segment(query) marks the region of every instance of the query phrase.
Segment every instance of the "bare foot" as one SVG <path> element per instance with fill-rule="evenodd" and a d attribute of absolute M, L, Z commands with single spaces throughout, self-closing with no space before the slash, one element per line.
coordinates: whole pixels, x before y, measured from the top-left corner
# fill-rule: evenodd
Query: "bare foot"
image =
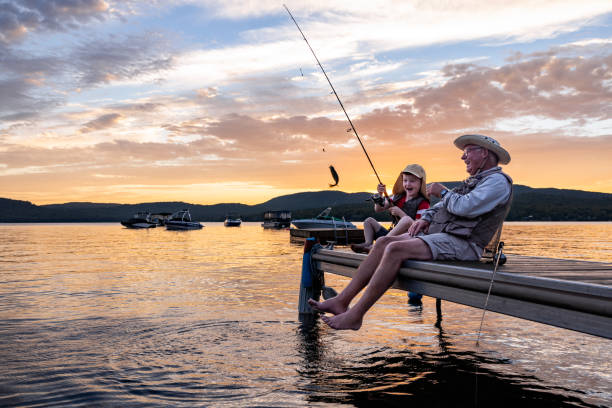
<path fill-rule="evenodd" d="M 356 316 L 358 317 L 351 316 L 356 313 L 347 312 L 331 317 L 325 315 L 321 317 L 324 322 L 334 329 L 341 330 L 345 330 L 349 329 L 354 330 L 359 330 L 362 325 L 363 316 Z"/>
<path fill-rule="evenodd" d="M 348 307 L 339 301 L 337 296 L 321 302 L 318 302 L 313 299 L 312 298 L 308 299 L 308 303 L 313 310 L 323 313 L 331 313 L 335 315 L 343 313 L 347 311 Z"/>

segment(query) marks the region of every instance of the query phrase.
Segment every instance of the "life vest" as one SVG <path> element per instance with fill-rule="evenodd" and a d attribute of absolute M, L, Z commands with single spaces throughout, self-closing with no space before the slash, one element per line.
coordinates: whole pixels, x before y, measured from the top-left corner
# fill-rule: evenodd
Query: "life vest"
<path fill-rule="evenodd" d="M 419 205 L 426 199 L 419 194 L 417 197 L 406 201 L 406 195 L 404 192 L 397 201 L 393 196 L 393 201 L 398 203 L 398 207 L 414 220 L 416 219 L 416 217 Z"/>
<path fill-rule="evenodd" d="M 498 229 L 502 224 L 509 210 L 513 196 L 513 192 L 512 179 L 506 174 L 501 171 L 500 167 L 494 171 L 488 172 L 470 177 L 452 191 L 461 195 L 465 195 L 473 190 L 488 177 L 494 174 L 499 173 L 503 175 L 510 184 L 511 190 L 509 199 L 504 203 L 498 205 L 490 211 L 475 218 L 462 217 L 448 212 L 444 206 L 440 207 L 434 215 L 429 227 L 428 234 L 444 232 L 466 239 L 482 248 L 488 244 Z"/>

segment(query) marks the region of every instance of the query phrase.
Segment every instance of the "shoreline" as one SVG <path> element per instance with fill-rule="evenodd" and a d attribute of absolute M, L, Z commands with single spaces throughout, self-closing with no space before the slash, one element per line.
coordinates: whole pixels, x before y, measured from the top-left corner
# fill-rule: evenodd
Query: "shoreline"
<path fill-rule="evenodd" d="M 579 220 L 571 220 L 557 221 L 535 220 L 531 221 L 519 220 L 511 220 L 507 221 L 504 221 L 504 224 L 510 224 L 517 225 L 522 224 L 526 225 L 549 224 L 547 225 L 556 224 L 572 224 L 576 223 L 583 224 L 597 224 L 612 223 L 612 220 L 600 220 L 602 221 L 592 220 L 585 221 Z M 76 221 L 67 220 L 65 221 L 14 221 L 8 222 L 0 221 L 0 225 L 18 225 L 31 224 L 35 225 L 46 224 L 119 224 L 121 221 L 90 221 L 92 220 Z M 263 219 L 259 220 L 242 221 L 243 224 L 256 223 L 260 223 L 264 221 Z M 223 221 L 198 220 L 198 222 L 215 223 L 223 224 Z M 355 223 L 361 223 L 364 221 L 350 220 L 346 220 Z M 390 223 L 390 221 L 382 221 L 382 223 Z"/>

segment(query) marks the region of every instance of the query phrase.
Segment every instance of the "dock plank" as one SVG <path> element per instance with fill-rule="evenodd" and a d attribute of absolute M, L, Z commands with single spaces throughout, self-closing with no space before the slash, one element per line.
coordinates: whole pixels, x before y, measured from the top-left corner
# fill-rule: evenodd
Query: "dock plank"
<path fill-rule="evenodd" d="M 290 242 L 297 243 L 303 243 L 308 238 L 315 238 L 320 243 L 324 245 L 332 242 L 339 245 L 347 245 L 355 243 L 362 243 L 365 239 L 363 229 L 349 228 L 327 229 L 304 229 L 290 228 Z"/>
<path fill-rule="evenodd" d="M 595 282 L 599 284 L 612 285 L 612 263 L 550 258 L 536 257 L 509 254 L 507 263 L 498 270 L 509 273 L 573 281 L 590 282 Z"/>

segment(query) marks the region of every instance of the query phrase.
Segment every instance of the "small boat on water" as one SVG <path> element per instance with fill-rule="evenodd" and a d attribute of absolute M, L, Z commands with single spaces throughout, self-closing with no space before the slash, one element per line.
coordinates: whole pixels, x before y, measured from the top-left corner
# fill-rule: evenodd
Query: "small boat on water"
<path fill-rule="evenodd" d="M 265 229 L 276 229 L 289 228 L 291 223 L 291 212 L 283 210 L 284 211 L 268 211 L 264 213 L 264 222 L 260 225 Z"/>
<path fill-rule="evenodd" d="M 330 216 L 331 211 L 331 207 L 328 207 L 318 215 L 314 218 L 308 219 L 303 219 L 293 220 L 291 223 L 299 229 L 317 229 L 315 228 L 336 229 L 340 228 L 353 229 L 357 227 L 350 222 L 344 220 L 339 218 Z"/>
<path fill-rule="evenodd" d="M 154 222 L 159 226 L 165 226 L 167 219 L 173 214 L 169 212 L 158 212 L 156 213 L 151 213 L 150 219 Z"/>
<path fill-rule="evenodd" d="M 234 214 L 230 214 L 228 215 L 227 215 L 225 220 L 224 222 L 224 226 L 229 227 L 236 227 L 241 225 L 242 221 L 239 215 Z"/>
<path fill-rule="evenodd" d="M 132 216 L 132 217 L 125 221 L 121 221 L 121 224 L 127 228 L 134 229 L 141 229 L 154 228 L 159 224 L 151 218 L 151 213 L 147 212 L 138 212 Z"/>
<path fill-rule="evenodd" d="M 198 222 L 192 221 L 191 215 L 188 209 L 183 210 L 179 211 L 172 214 L 165 224 L 167 230 L 191 230 L 200 229 L 204 227 Z"/>

